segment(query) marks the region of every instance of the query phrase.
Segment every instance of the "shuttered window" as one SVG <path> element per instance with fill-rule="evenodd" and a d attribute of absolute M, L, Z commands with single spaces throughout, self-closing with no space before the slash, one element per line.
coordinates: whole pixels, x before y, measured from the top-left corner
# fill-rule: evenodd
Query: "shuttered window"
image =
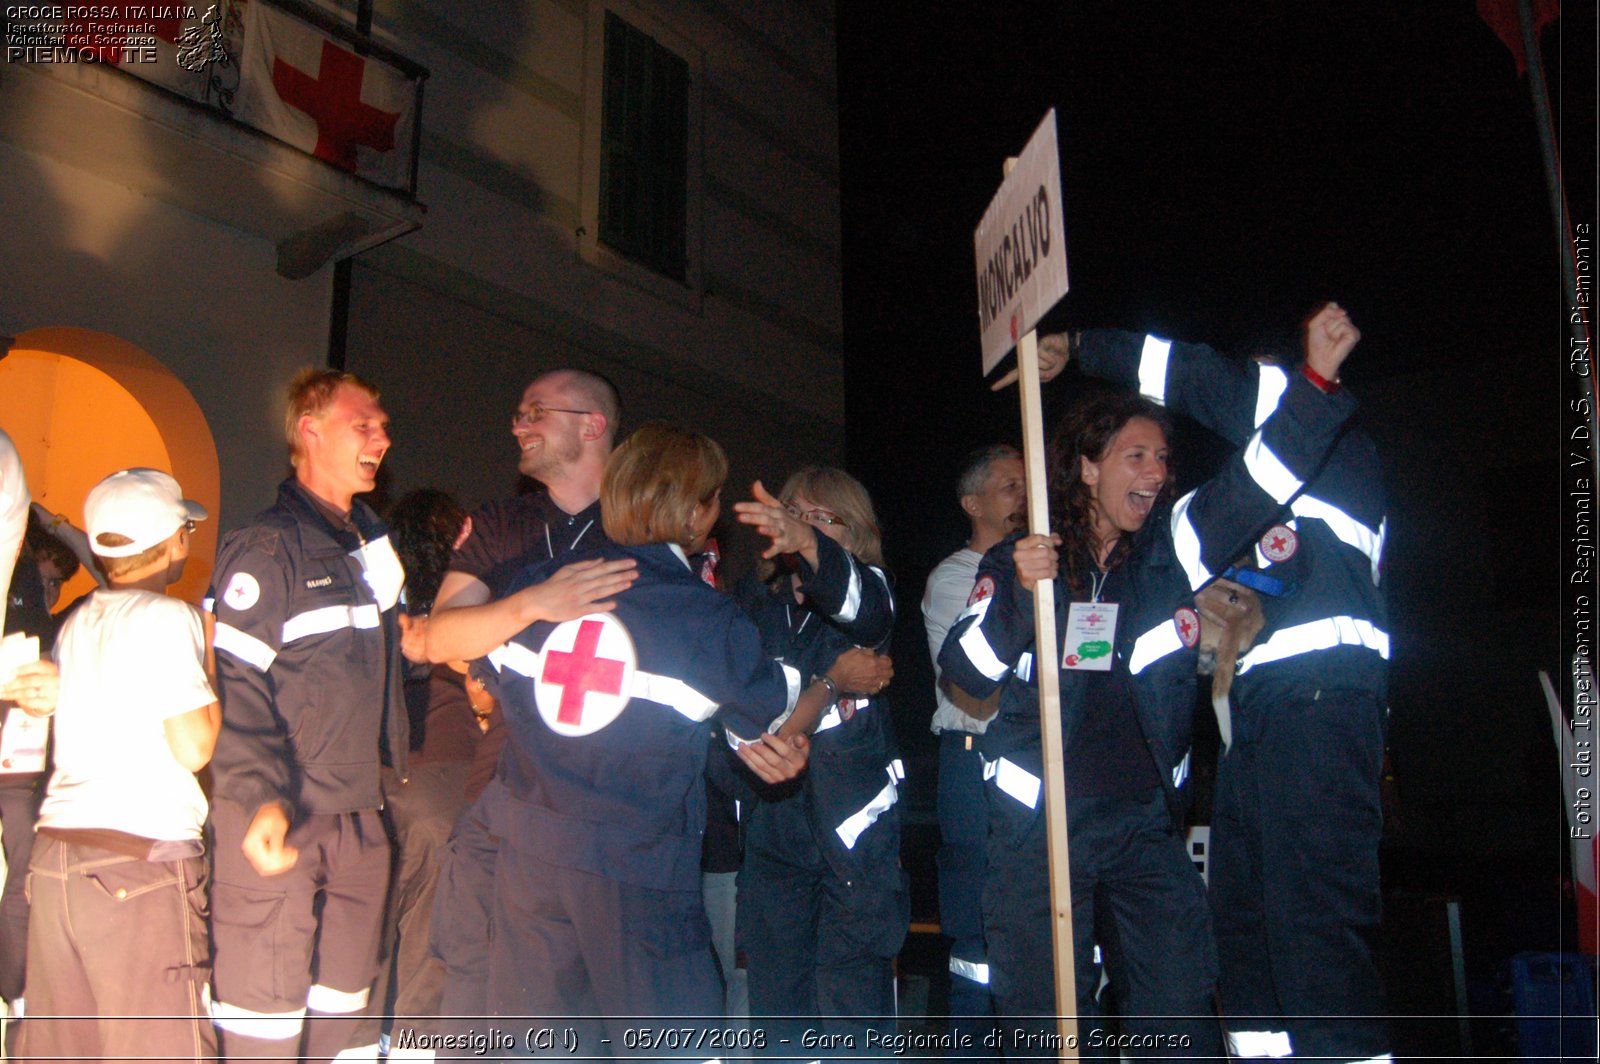
<path fill-rule="evenodd" d="M 609 248 L 681 283 L 686 277 L 686 218 L 689 72 L 686 61 L 609 11 L 605 17 L 599 216 L 599 239 Z"/>

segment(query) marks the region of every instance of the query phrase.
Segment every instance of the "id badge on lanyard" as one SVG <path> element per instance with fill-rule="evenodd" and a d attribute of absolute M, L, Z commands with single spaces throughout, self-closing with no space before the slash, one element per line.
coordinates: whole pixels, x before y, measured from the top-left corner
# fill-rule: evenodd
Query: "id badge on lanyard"
<path fill-rule="evenodd" d="M 1091 671 L 1111 671 L 1118 610 L 1118 603 L 1075 602 L 1070 604 L 1061 668 Z"/>
<path fill-rule="evenodd" d="M 1119 604 L 1097 601 L 1106 576 L 1102 573 L 1094 583 L 1092 602 L 1072 602 L 1069 607 L 1061 668 L 1086 671 L 1111 671 Z"/>

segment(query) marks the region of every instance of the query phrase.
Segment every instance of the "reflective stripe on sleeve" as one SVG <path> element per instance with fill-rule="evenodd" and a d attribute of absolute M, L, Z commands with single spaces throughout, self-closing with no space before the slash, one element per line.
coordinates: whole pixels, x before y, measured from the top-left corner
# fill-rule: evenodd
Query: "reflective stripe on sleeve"
<path fill-rule="evenodd" d="M 786 684 L 786 712 L 792 712 L 803 689 L 803 677 L 799 670 L 783 662 L 779 662 Z"/>
<path fill-rule="evenodd" d="M 1282 462 L 1264 442 L 1261 430 L 1257 430 L 1245 448 L 1243 455 L 1245 466 L 1252 479 L 1280 505 L 1287 504 L 1304 485 Z"/>
<path fill-rule="evenodd" d="M 887 768 L 890 782 L 862 808 L 848 818 L 835 829 L 847 849 L 852 849 L 860 837 L 879 817 L 896 803 L 898 796 L 896 763 Z"/>
<path fill-rule="evenodd" d="M 1192 490 L 1174 505 L 1170 518 L 1175 552 L 1188 580 L 1192 590 L 1197 590 L 1210 580 L 1212 575 L 1203 563 L 1200 538 L 1187 511 L 1197 495 Z"/>
<path fill-rule="evenodd" d="M 1360 646 L 1376 651 L 1384 660 L 1389 660 L 1390 636 L 1367 620 L 1345 616 L 1337 616 L 1282 629 L 1267 640 L 1251 649 L 1240 661 L 1237 671 L 1240 676 L 1255 666 L 1341 645 Z"/>
<path fill-rule="evenodd" d="M 1189 774 L 1191 763 L 1192 749 L 1187 751 L 1182 759 L 1172 770 L 1172 778 L 1174 790 L 1181 789 Z"/>
<path fill-rule="evenodd" d="M 839 613 L 833 615 L 836 621 L 847 624 L 852 622 L 858 617 L 863 595 L 859 567 L 853 562 L 850 567 L 850 576 L 844 603 Z M 877 567 L 869 565 L 865 567 L 881 582 L 892 597 L 892 593 L 886 575 Z"/>
<path fill-rule="evenodd" d="M 1383 548 L 1386 537 L 1386 518 L 1381 520 L 1376 532 L 1334 505 L 1314 496 L 1303 495 L 1292 502 L 1291 510 L 1298 517 L 1322 521 L 1341 541 L 1363 553 L 1370 560 L 1373 584 L 1378 585 Z"/>
<path fill-rule="evenodd" d="M 341 991 L 322 984 L 315 984 L 310 987 L 307 997 L 307 1009 L 321 1013 L 343 1015 L 360 1011 L 366 1007 L 369 997 L 369 987 L 353 992 Z"/>
<path fill-rule="evenodd" d="M 282 643 L 287 644 L 313 635 L 324 634 L 348 628 L 357 629 L 377 629 L 381 623 L 381 614 L 375 602 L 357 606 L 333 605 L 303 612 L 285 620 L 282 631 Z"/>
<path fill-rule="evenodd" d="M 775 736 L 794 713 L 798 698 L 803 689 L 803 677 L 798 670 L 780 660 L 774 659 L 781 669 L 786 685 L 786 704 L 784 709 L 768 726 L 767 731 Z"/>
<path fill-rule="evenodd" d="M 861 603 L 862 593 L 859 570 L 852 561 L 848 566 L 849 574 L 844 600 L 839 612 L 834 615 L 834 620 L 847 624 L 853 622 L 858 615 Z"/>
<path fill-rule="evenodd" d="M 1281 367 L 1265 364 L 1258 364 L 1258 381 L 1253 426 L 1259 429 L 1278 407 L 1281 397 L 1288 387 L 1288 376 Z"/>
<path fill-rule="evenodd" d="M 981 674 L 992 681 L 999 681 L 1008 670 L 1006 664 L 1000 660 L 980 629 L 993 598 L 987 598 L 971 606 L 962 616 L 975 616 L 975 620 L 962 635 L 958 641 L 968 660 Z"/>
<path fill-rule="evenodd" d="M 1142 395 L 1160 405 L 1165 406 L 1166 381 L 1171 342 L 1148 334 L 1144 340 L 1139 363 L 1139 388 Z"/>
<path fill-rule="evenodd" d="M 1150 665 L 1169 654 L 1184 649 L 1175 625 L 1168 619 L 1146 632 L 1136 639 L 1128 664 L 1130 675 L 1137 675 Z"/>
<path fill-rule="evenodd" d="M 264 642 L 220 620 L 215 625 L 213 644 L 215 649 L 225 651 L 238 660 L 264 673 L 271 667 L 277 652 Z"/>
<path fill-rule="evenodd" d="M 1291 1056 L 1293 1052 L 1289 1035 L 1286 1031 L 1230 1031 L 1227 1035 L 1228 1048 L 1233 1056 L 1243 1058 L 1281 1058 Z"/>
<path fill-rule="evenodd" d="M 1016 676 L 1024 682 L 1031 681 L 1034 656 L 1031 651 L 1021 654 L 1013 671 Z"/>
<path fill-rule="evenodd" d="M 276 1041 L 297 1038 L 304 1027 L 305 1008 L 275 1013 L 258 1012 L 214 1000 L 209 1004 L 213 1023 L 218 1029 L 244 1036 Z"/>

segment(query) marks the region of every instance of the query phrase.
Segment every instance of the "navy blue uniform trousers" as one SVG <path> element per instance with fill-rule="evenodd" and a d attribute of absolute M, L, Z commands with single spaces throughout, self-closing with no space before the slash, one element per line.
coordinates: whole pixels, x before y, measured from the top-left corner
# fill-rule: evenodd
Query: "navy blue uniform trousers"
<path fill-rule="evenodd" d="M 1357 691 L 1298 691 L 1291 686 L 1255 686 L 1233 697 L 1234 745 L 1219 763 L 1212 832 L 1211 890 L 1222 969 L 1222 996 L 1230 1030 L 1287 1030 L 1295 1056 L 1364 1061 L 1388 1051 L 1388 1033 L 1372 940 L 1381 916 L 1378 861 L 1382 824 L 1380 789 L 1384 734 L 1382 707 L 1373 695 Z"/>
<path fill-rule="evenodd" d="M 1096 994 L 1101 969 L 1093 963 L 1094 946 L 1100 945 L 1120 1014 L 1119 1031 L 1128 1055 L 1177 1059 L 1217 1057 L 1221 1054 L 1221 1032 L 1213 1010 L 1217 963 L 1204 885 L 1171 818 L 1162 791 L 1153 789 L 1134 795 L 1076 797 L 1068 809 L 1075 971 L 1081 1048 L 1089 1059 L 1106 1047 L 1108 1059 L 1117 1059 L 1116 1034 L 1103 1022 Z M 1044 816 L 1040 816 L 1015 840 L 999 830 L 992 834 L 984 903 L 993 990 L 1006 1048 L 1027 1047 L 1018 1037 L 1056 1030 L 1052 1019 L 1017 1019 L 1055 1015 L 1049 880 Z M 1016 804 L 1011 797 L 992 789 L 990 801 Z"/>

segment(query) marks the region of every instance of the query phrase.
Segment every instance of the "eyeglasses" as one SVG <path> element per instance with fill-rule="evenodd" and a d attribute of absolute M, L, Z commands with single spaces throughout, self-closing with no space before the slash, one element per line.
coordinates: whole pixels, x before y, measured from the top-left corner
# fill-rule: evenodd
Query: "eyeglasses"
<path fill-rule="evenodd" d="M 520 410 L 510 419 L 513 432 L 524 425 L 532 425 L 541 421 L 546 414 L 552 412 L 560 412 L 581 415 L 591 415 L 598 411 L 548 407 L 535 404 L 530 404 L 526 409 Z"/>
<path fill-rule="evenodd" d="M 198 525 L 194 519 L 186 519 L 184 523 L 184 530 L 188 533 L 193 533 Z"/>
<path fill-rule="evenodd" d="M 811 523 L 832 526 L 836 525 L 848 529 L 849 524 L 833 512 L 819 508 L 804 510 L 789 505 L 786 510 L 794 518 Z"/>

